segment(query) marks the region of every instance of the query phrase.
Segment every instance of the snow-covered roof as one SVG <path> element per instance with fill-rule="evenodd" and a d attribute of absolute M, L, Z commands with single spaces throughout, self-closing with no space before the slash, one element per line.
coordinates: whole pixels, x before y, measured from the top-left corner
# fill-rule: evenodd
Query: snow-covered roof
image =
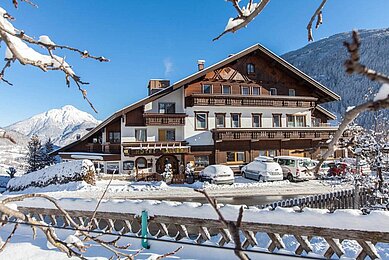
<path fill-rule="evenodd" d="M 52 152 L 51 154 L 57 154 L 57 153 L 73 146 L 77 143 L 85 140 L 91 136 L 111 122 L 127 113 L 128 112 L 168 94 L 205 75 L 209 72 L 220 68 L 244 56 L 256 51 L 259 51 L 275 61 L 282 66 L 320 91 L 322 96 L 325 97 L 326 101 L 333 101 L 340 100 L 340 96 L 306 74 L 289 63 L 288 62 L 260 44 L 256 44 L 252 46 L 228 57 L 202 70 L 196 72 L 191 75 L 176 82 L 167 87 L 132 104 L 119 110 L 105 120 L 95 128 L 80 139 L 70 144 Z"/>

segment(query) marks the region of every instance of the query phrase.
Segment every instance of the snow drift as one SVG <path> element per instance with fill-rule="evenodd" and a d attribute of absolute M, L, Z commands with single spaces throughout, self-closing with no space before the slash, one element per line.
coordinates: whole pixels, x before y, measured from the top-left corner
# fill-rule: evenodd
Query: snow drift
<path fill-rule="evenodd" d="M 11 192 L 20 191 L 32 187 L 45 187 L 51 185 L 65 184 L 66 183 L 80 181 L 84 181 L 89 184 L 94 185 L 96 184 L 95 171 L 93 163 L 89 160 L 77 160 L 58 164 L 37 171 L 26 174 L 20 177 L 15 178 L 10 180 L 7 185 L 7 190 Z"/>

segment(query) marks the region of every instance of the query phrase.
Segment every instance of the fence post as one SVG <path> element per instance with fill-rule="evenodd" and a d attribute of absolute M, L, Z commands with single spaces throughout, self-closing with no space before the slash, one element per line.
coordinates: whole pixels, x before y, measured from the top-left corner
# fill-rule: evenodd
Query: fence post
<path fill-rule="evenodd" d="M 148 237 L 148 230 L 147 232 L 148 224 L 148 212 L 145 210 L 142 211 L 141 220 L 141 229 L 142 243 L 142 247 L 148 249 L 150 248 L 150 246 L 148 242 L 147 235 Z"/>

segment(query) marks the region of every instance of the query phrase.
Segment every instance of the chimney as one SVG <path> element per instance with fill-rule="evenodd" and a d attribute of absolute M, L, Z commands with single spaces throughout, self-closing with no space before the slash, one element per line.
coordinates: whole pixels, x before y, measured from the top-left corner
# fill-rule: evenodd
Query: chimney
<path fill-rule="evenodd" d="M 199 60 L 197 61 L 198 67 L 198 71 L 200 71 L 204 69 L 205 60 Z"/>
<path fill-rule="evenodd" d="M 169 86 L 170 86 L 170 80 L 160 79 L 150 79 L 148 85 L 148 89 L 149 95 L 151 95 Z"/>

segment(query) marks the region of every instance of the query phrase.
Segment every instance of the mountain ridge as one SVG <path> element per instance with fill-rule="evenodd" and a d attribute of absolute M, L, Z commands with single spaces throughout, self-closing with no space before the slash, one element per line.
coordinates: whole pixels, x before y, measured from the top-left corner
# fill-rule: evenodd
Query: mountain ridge
<path fill-rule="evenodd" d="M 79 137 L 87 133 L 88 129 L 93 128 L 101 122 L 88 113 L 80 110 L 70 105 L 66 105 L 61 108 L 51 109 L 47 111 L 33 116 L 24 120 L 19 121 L 3 128 L 7 131 L 14 131 L 29 137 L 36 135 L 44 142 L 50 138 L 55 145 L 62 146 L 66 145 L 74 141 Z"/>
<path fill-rule="evenodd" d="M 362 75 L 348 75 L 345 71 L 344 63 L 349 57 L 347 50 L 343 45 L 343 41 L 351 42 L 351 32 L 344 32 L 320 40 L 309 44 L 299 49 L 283 54 L 281 57 L 330 89 L 341 96 L 342 100 L 338 102 L 333 102 L 322 105 L 336 114 L 339 120 L 346 111 L 348 107 L 360 104 L 369 99 L 373 99 L 374 95 L 378 90 L 381 84 L 371 81 Z M 373 69 L 382 73 L 389 74 L 389 28 L 380 29 L 358 30 L 361 39 L 360 56 L 361 63 Z M 362 113 L 356 121 L 363 126 L 368 127 L 375 126 L 379 118 L 387 120 L 389 113 L 387 110 L 373 113 Z"/>

